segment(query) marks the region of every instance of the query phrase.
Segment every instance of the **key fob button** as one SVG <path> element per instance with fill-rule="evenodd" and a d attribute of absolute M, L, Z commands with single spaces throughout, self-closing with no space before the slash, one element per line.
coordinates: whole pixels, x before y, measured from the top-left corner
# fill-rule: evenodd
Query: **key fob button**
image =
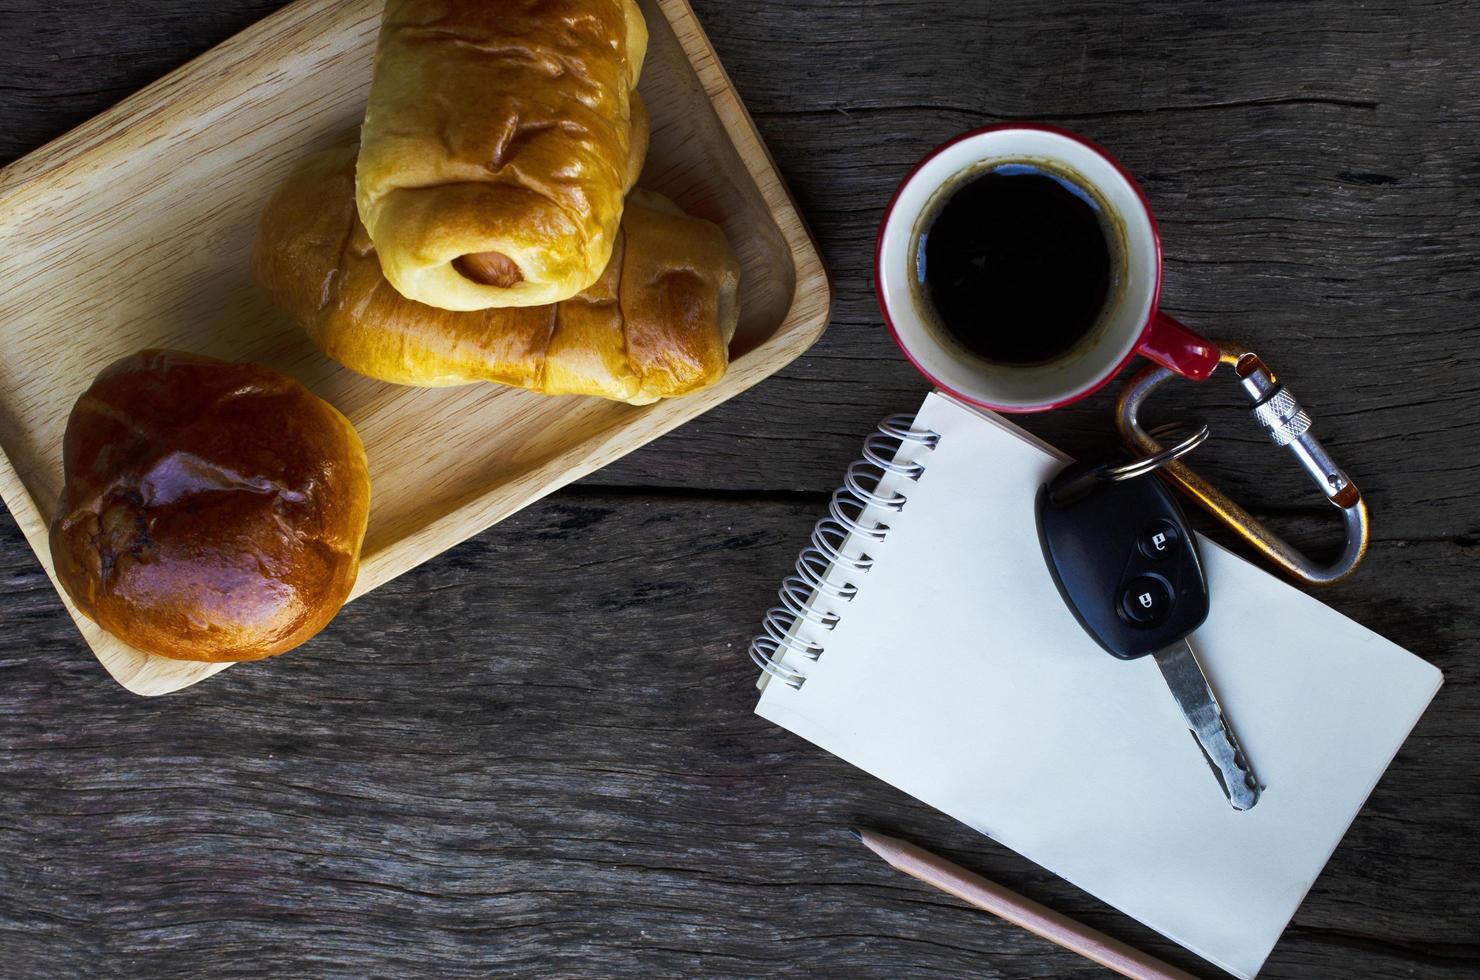
<path fill-rule="evenodd" d="M 1146 526 L 1138 535 L 1138 547 L 1142 554 L 1153 560 L 1163 560 L 1174 554 L 1178 540 L 1178 532 L 1176 527 L 1168 521 L 1157 521 Z"/>
<path fill-rule="evenodd" d="M 1041 488 L 1035 503 L 1039 537 L 1053 582 L 1078 623 L 1110 655 L 1127 660 L 1153 654 L 1194 633 L 1208 613 L 1207 587 L 1194 538 L 1171 492 L 1156 478 L 1140 478 L 1107 483 L 1097 480 L 1060 500 L 1052 496 L 1065 480 L 1075 481 L 1082 467 L 1075 466 Z"/>
<path fill-rule="evenodd" d="M 1123 590 L 1120 601 L 1122 612 L 1129 621 L 1138 626 L 1150 628 L 1163 622 L 1171 609 L 1172 597 L 1169 588 L 1161 579 L 1146 576 L 1133 579 Z"/>

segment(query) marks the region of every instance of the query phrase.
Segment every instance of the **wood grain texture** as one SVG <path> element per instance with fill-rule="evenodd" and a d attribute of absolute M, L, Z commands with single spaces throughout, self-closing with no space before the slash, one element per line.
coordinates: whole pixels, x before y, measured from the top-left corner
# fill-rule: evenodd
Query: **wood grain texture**
<path fill-rule="evenodd" d="M 332 362 L 250 280 L 247 261 L 262 205 L 301 157 L 340 138 L 362 118 L 382 5 L 303 0 L 260 22 L 0 173 L 0 279 L 12 284 L 0 298 L 0 331 L 9 355 L 0 365 L 0 492 L 45 565 L 49 561 L 44 536 L 62 485 L 61 438 L 70 405 L 102 366 L 144 348 L 171 348 L 266 364 L 294 376 L 349 417 L 365 443 L 374 491 L 355 596 L 360 596 L 431 556 L 762 380 L 813 344 L 825 325 L 830 293 L 815 249 L 752 125 L 685 0 L 649 0 L 643 6 L 650 36 L 641 90 L 653 124 L 642 184 L 723 228 L 741 264 L 740 309 L 729 369 L 718 382 L 693 394 L 641 408 L 594 398 L 551 398 L 491 384 L 424 391 L 371 380 Z M 168 694 L 223 669 L 146 654 L 106 634 L 68 605 L 83 635 L 114 679 L 138 694 Z"/>
<path fill-rule="evenodd" d="M 742 652 L 767 589 L 787 570 L 821 500 L 692 499 L 575 490 L 538 504 L 351 606 L 312 643 L 277 662 L 244 665 L 171 698 L 141 702 L 102 680 L 9 521 L 0 526 L 0 580 L 6 584 L 7 641 L 0 757 L 6 792 L 0 799 L 0 942 L 17 974 L 78 973 L 105 961 L 134 976 L 186 976 L 207 964 L 230 974 L 468 974 L 492 968 L 574 974 L 754 975 L 784 972 L 878 976 L 1092 976 L 1077 958 L 901 879 L 857 845 L 844 828 L 870 822 L 931 846 L 955 861 L 1183 968 L 1199 971 L 1196 959 L 1019 858 L 752 715 L 755 671 Z M 1433 543 L 1376 553 L 1368 583 L 1430 576 L 1440 583 L 1420 608 L 1394 608 L 1384 590 L 1339 585 L 1341 606 L 1395 639 L 1426 651 L 1449 680 L 1275 951 L 1264 977 L 1461 976 L 1474 969 L 1479 850 L 1473 846 L 1475 712 L 1462 710 L 1480 682 L 1477 625 L 1450 623 L 1440 644 L 1426 634 L 1472 598 L 1456 548 Z"/>
<path fill-rule="evenodd" d="M 1114 2 L 846 3 L 830 0 L 693 1 L 822 247 L 836 287 L 833 323 L 820 343 L 776 377 L 354 604 L 300 655 L 236 669 L 166 701 L 138 701 L 105 682 L 13 523 L 0 522 L 0 947 L 14 976 L 617 974 L 1100 977 L 1076 958 L 884 870 L 841 829 L 862 822 L 920 841 L 967 867 L 1197 974 L 1208 967 L 1049 874 L 752 716 L 754 674 L 743 647 L 863 433 L 884 413 L 914 408 L 925 389 L 882 334 L 867 279 L 874 228 L 895 181 L 927 149 L 966 127 L 1017 116 L 1058 120 L 1107 144 L 1138 173 L 1159 213 L 1167 252 L 1166 307 L 1194 325 L 1249 341 L 1288 379 L 1374 507 L 1374 546 L 1362 571 L 1320 598 L 1443 668 L 1447 683 L 1327 867 L 1261 977 L 1461 978 L 1480 974 L 1480 763 L 1477 441 L 1475 299 L 1480 296 L 1479 78 L 1471 4 Z M 275 3 L 148 0 L 126 4 L 0 0 L 0 159 L 15 159 L 270 11 Z M 1327 509 L 1234 412 L 1230 392 L 1198 392 L 1224 424 L 1198 461 L 1307 542 L 1330 540 Z M 1109 394 L 1026 423 L 1073 453 L 1110 439 Z"/>
<path fill-rule="evenodd" d="M 894 185 L 919 156 L 959 131 L 1005 119 L 1034 118 L 1074 127 L 1113 150 L 1141 180 L 1158 215 L 1166 257 L 1163 306 L 1196 328 L 1248 342 L 1301 395 L 1328 445 L 1368 496 L 1377 523 L 1407 536 L 1468 535 L 1480 526 L 1473 459 L 1451 457 L 1480 438 L 1473 388 L 1480 371 L 1472 315 L 1480 290 L 1480 172 L 1469 136 L 1480 127 L 1480 67 L 1473 57 L 1474 9 L 1462 3 L 1366 5 L 1358 15 L 1340 3 L 1260 4 L 1057 2 L 848 4 L 804 1 L 698 9 L 819 239 L 838 288 L 827 338 L 770 383 L 599 475 L 600 483 L 648 484 L 657 472 L 673 485 L 823 489 L 882 405 L 910 408 L 924 388 L 883 333 L 869 282 L 875 229 Z M 1199 460 L 1232 491 L 1271 510 L 1319 504 L 1251 424 L 1231 410 L 1212 412 L 1219 438 Z M 1031 418 L 1027 427 L 1076 454 L 1102 443 L 1110 431 L 1108 391 L 1076 411 Z M 769 424 L 794 412 L 812 423 L 778 450 L 765 444 Z M 1232 407 L 1240 397 L 1221 381 L 1186 401 Z M 771 459 L 764 473 L 747 462 L 764 453 Z"/>

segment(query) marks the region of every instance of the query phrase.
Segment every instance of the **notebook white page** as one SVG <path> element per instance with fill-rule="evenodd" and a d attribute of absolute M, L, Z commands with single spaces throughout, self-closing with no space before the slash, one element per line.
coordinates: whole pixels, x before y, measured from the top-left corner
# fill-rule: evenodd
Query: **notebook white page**
<path fill-rule="evenodd" d="M 1439 670 L 1210 541 L 1200 542 L 1211 599 L 1211 615 L 1193 637 L 1193 646 L 1265 790 L 1255 808 L 1241 813 L 1230 808 L 1151 658 L 1122 663 L 1102 651 L 1071 618 L 1048 574 L 1036 535 L 1034 494 L 1063 461 L 1007 422 L 932 393 L 915 422 L 942 435 L 936 450 L 907 446 L 900 454 L 926 464 L 918 483 L 890 476 L 879 489 L 886 496 L 896 486 L 910 498 L 899 514 L 869 510 L 892 528 L 883 542 L 845 543 L 844 552 L 876 559 L 866 574 L 834 567 L 828 578 L 859 586 L 851 603 L 818 595 L 813 602 L 840 615 L 835 630 L 802 629 L 825 647 L 816 663 L 788 653 L 786 662 L 808 677 L 798 690 L 777 681 L 765 685 L 757 713 L 1002 843 L 1239 977 L 1254 976 L 1370 792 L 1442 682 Z"/>

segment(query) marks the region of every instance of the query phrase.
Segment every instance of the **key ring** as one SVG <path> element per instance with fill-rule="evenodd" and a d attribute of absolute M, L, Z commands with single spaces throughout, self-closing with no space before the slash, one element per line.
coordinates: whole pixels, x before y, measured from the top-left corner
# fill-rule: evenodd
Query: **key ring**
<path fill-rule="evenodd" d="M 1199 419 L 1195 424 L 1172 422 L 1155 427 L 1148 434 L 1159 443 L 1183 432 L 1189 433 L 1179 441 L 1144 457 L 1122 464 L 1103 466 L 1097 472 L 1097 478 L 1104 482 L 1116 482 L 1136 478 L 1150 473 L 1186 455 L 1203 443 L 1209 437 L 1209 426 Z"/>
<path fill-rule="evenodd" d="M 1159 426 L 1151 431 L 1161 439 L 1181 438 L 1166 448 L 1156 445 L 1148 455 L 1122 463 L 1093 466 L 1077 465 L 1069 467 L 1052 480 L 1048 486 L 1048 500 L 1056 506 L 1067 506 L 1092 493 L 1095 484 L 1119 482 L 1145 476 L 1173 463 L 1199 446 L 1208 438 L 1209 428 L 1201 419 L 1191 423 L 1170 423 Z"/>

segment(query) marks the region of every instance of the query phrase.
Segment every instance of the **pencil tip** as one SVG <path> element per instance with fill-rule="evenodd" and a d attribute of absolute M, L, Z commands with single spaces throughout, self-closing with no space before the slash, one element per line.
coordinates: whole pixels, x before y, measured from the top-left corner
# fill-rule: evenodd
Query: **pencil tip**
<path fill-rule="evenodd" d="M 847 828 L 855 839 L 861 842 L 863 839 L 863 833 L 861 829 L 855 826 Z"/>

